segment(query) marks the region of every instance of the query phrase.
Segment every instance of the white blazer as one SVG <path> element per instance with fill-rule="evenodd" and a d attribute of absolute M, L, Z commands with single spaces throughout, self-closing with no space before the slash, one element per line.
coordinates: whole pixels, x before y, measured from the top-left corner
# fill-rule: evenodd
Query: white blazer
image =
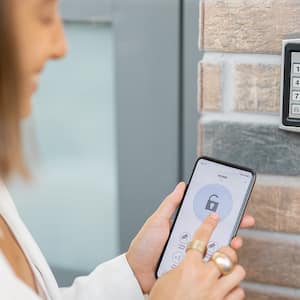
<path fill-rule="evenodd" d="M 100 265 L 87 277 L 78 277 L 70 288 L 59 288 L 55 279 L 45 259 L 33 238 L 22 221 L 12 200 L 5 186 L 0 183 L 0 213 L 9 226 L 12 232 L 22 248 L 31 265 L 37 281 L 46 297 L 47 300 L 106 300 L 110 299 L 115 300 L 145 300 L 144 296 L 136 279 L 132 271 L 127 262 L 125 255 L 122 255 L 112 260 Z M 0 300 L 41 300 L 30 288 L 17 278 L 5 258 L 0 252 Z"/>

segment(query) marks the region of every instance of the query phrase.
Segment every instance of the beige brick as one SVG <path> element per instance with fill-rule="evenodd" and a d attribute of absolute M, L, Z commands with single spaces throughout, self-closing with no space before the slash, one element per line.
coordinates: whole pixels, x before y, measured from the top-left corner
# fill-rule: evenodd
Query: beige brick
<path fill-rule="evenodd" d="M 220 110 L 221 102 L 221 67 L 219 64 L 201 63 L 199 65 L 199 111 L 216 111 Z"/>
<path fill-rule="evenodd" d="M 290 179 L 287 176 L 285 185 L 275 184 L 273 185 L 263 185 L 258 182 L 255 187 L 249 202 L 248 212 L 254 216 L 256 220 L 256 228 L 263 230 L 296 233 L 300 233 L 300 181 L 298 186 L 289 186 L 287 185 Z"/>
<path fill-rule="evenodd" d="M 279 238 L 272 235 L 268 236 L 268 234 L 260 235 L 256 237 L 244 237 L 244 246 L 240 252 L 239 250 L 239 263 L 247 270 L 246 280 L 254 282 L 283 286 L 294 288 L 300 288 L 300 243 L 292 240 Z"/>
<path fill-rule="evenodd" d="M 280 100 L 280 76 L 281 68 L 279 65 L 257 64 L 238 64 L 235 69 L 235 105 L 237 111 L 270 112 L 279 112 Z"/>
<path fill-rule="evenodd" d="M 278 292 L 271 292 L 261 291 L 253 289 L 245 289 L 246 295 L 246 300 L 295 300 L 300 298 L 295 295 L 296 296 L 287 295 L 283 293 L 279 294 Z"/>
<path fill-rule="evenodd" d="M 300 36 L 300 0 L 202 0 L 200 6 L 201 10 L 200 29 L 200 48 L 205 50 L 225 52 L 271 53 L 279 53 L 281 50 L 281 40 L 287 37 L 294 36 Z"/>

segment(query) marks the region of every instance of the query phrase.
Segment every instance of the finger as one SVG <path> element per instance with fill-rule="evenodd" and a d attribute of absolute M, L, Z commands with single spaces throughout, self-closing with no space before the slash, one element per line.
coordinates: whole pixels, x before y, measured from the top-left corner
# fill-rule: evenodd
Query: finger
<path fill-rule="evenodd" d="M 224 300 L 240 300 L 245 299 L 246 296 L 245 293 L 244 289 L 240 287 L 238 287 L 236 288 L 226 296 Z"/>
<path fill-rule="evenodd" d="M 240 225 L 241 228 L 246 228 L 253 227 L 255 224 L 255 220 L 252 216 L 248 215 L 245 215 L 242 220 L 241 224 Z"/>
<path fill-rule="evenodd" d="M 217 225 L 219 220 L 219 216 L 215 213 L 212 213 L 205 219 L 199 228 L 194 235 L 194 240 L 200 240 L 202 241 L 207 245 Z"/>
<path fill-rule="evenodd" d="M 212 234 L 218 223 L 219 219 L 218 215 L 216 213 L 212 213 L 205 219 L 199 228 L 194 235 L 193 240 L 199 240 L 203 242 L 205 247 L 207 246 L 208 242 L 210 239 Z M 189 250 L 187 253 L 187 257 L 193 257 L 197 256 L 198 260 L 200 256 L 199 254 L 201 253 L 195 250 Z M 202 257 L 201 257 L 201 263 L 202 261 Z"/>
<path fill-rule="evenodd" d="M 244 280 L 246 273 L 244 269 L 244 268 L 239 265 L 237 265 L 233 268 L 235 269 L 229 275 L 221 277 L 219 280 L 218 285 L 221 291 L 223 291 L 224 295 L 226 295 L 232 290 L 238 286 L 239 286 L 242 280 Z"/>
<path fill-rule="evenodd" d="M 237 252 L 236 254 L 235 250 L 230 247 L 224 247 L 217 251 L 226 255 L 231 261 L 234 265 L 237 263 L 238 259 Z M 221 272 L 214 261 L 210 261 L 207 263 L 207 267 L 211 270 L 209 272 L 213 278 L 218 278 L 222 275 Z"/>
<path fill-rule="evenodd" d="M 155 213 L 156 215 L 170 219 L 173 214 L 179 205 L 183 197 L 184 192 L 186 186 L 184 182 L 182 182 L 177 185 L 172 193 L 168 195 L 158 208 Z"/>
<path fill-rule="evenodd" d="M 238 236 L 234 238 L 231 243 L 231 247 L 236 250 L 239 250 L 243 245 L 243 239 L 239 236 Z"/>
<path fill-rule="evenodd" d="M 214 231 L 218 224 L 219 218 L 219 217 L 216 213 L 212 213 L 205 219 L 194 235 L 193 240 L 199 240 L 203 242 L 206 250 L 206 247 Z M 203 264 L 203 257 L 205 253 L 202 253 L 199 251 L 191 249 L 192 250 L 187 251 L 186 255 L 186 259 L 190 260 L 192 264 L 198 263 Z"/>

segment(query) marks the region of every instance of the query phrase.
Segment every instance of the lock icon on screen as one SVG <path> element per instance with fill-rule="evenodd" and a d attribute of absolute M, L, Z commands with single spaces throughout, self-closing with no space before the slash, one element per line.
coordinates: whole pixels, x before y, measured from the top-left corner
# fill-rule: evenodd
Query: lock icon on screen
<path fill-rule="evenodd" d="M 205 209 L 213 212 L 216 212 L 218 208 L 219 204 L 219 202 L 217 202 L 217 199 L 219 199 L 219 196 L 214 194 L 210 196 L 206 205 Z"/>

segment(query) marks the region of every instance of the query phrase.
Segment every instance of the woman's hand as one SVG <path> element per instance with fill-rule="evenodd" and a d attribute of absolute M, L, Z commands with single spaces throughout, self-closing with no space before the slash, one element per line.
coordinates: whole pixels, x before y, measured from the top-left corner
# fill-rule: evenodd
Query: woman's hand
<path fill-rule="evenodd" d="M 174 269 L 168 272 L 158 279 L 150 293 L 149 300 L 163 300 L 167 299 L 178 300 L 186 299 L 193 300 L 239 300 L 244 299 L 245 295 L 243 289 L 239 287 L 240 282 L 245 278 L 245 270 L 240 266 L 235 266 L 232 272 L 226 276 L 221 276 L 221 272 L 215 263 L 211 261 L 207 263 L 203 262 L 203 255 L 196 250 L 189 250 L 180 264 Z M 199 229 L 194 236 L 194 240 L 200 240 L 207 244 L 218 222 L 216 215 L 211 215 L 204 221 Z M 236 253 L 231 247 L 227 247 L 220 250 L 223 253 L 236 265 L 237 259 Z"/>
<path fill-rule="evenodd" d="M 132 242 L 126 255 L 128 262 L 134 273 L 142 289 L 145 294 L 149 293 L 156 280 L 155 276 L 155 272 L 158 261 L 169 235 L 171 226 L 171 218 L 181 202 L 185 189 L 185 185 L 183 182 L 178 184 L 173 192 L 167 196 L 160 206 L 155 212 L 146 222 L 140 231 Z M 254 226 L 254 219 L 249 216 L 245 216 L 241 224 L 243 228 Z M 242 240 L 239 236 L 232 240 L 231 246 L 236 250 L 242 246 Z"/>

